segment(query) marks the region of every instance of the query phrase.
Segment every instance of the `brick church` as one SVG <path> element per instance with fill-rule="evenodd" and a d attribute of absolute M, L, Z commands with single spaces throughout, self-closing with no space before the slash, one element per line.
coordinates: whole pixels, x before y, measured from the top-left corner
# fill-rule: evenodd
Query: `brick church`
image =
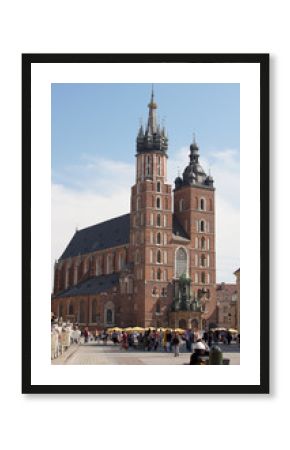
<path fill-rule="evenodd" d="M 215 217 L 215 190 L 212 177 L 205 172 L 199 162 L 199 148 L 194 139 L 190 147 L 188 164 L 181 175 L 175 179 L 174 190 L 167 180 L 168 140 L 165 129 L 158 124 L 156 111 L 157 107 L 152 89 L 147 126 L 140 126 L 136 142 L 136 178 L 131 190 L 130 212 L 126 214 L 75 232 L 71 240 L 54 267 L 54 287 L 52 297 L 52 310 L 57 316 L 83 326 L 101 329 L 115 325 L 120 327 L 133 326 L 154 327 L 165 326 L 201 329 L 216 321 Z"/>

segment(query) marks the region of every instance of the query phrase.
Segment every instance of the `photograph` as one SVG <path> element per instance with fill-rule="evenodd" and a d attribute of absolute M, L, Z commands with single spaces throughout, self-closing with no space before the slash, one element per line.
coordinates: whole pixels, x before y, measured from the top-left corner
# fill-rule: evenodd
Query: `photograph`
<path fill-rule="evenodd" d="M 269 393 L 269 54 L 22 54 L 22 143 L 23 231 L 22 388 L 24 393 L 193 393 Z"/>
<path fill-rule="evenodd" d="M 52 84 L 52 245 L 51 352 L 52 364 L 239 364 L 240 341 L 239 284 L 240 275 L 239 252 L 239 120 L 240 105 L 239 84 Z"/>

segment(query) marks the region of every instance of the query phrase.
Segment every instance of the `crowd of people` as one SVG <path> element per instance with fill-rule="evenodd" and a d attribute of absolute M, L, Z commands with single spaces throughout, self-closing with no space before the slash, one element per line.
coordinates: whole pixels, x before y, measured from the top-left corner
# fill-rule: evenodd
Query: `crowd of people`
<path fill-rule="evenodd" d="M 56 358 L 66 350 L 71 344 L 88 343 L 94 342 L 105 345 L 109 342 L 125 351 L 134 350 L 149 352 L 158 352 L 173 353 L 175 357 L 179 357 L 181 347 L 183 352 L 187 352 L 192 353 L 190 360 L 190 364 L 202 364 L 203 357 L 209 355 L 211 347 L 220 343 L 230 345 L 233 340 L 233 336 L 229 330 L 212 330 L 201 333 L 190 329 L 186 330 L 178 330 L 161 328 L 157 329 L 152 328 L 142 329 L 116 329 L 91 330 L 87 327 L 80 329 L 78 324 L 63 323 L 62 319 L 54 316 L 51 321 L 52 353 L 52 359 Z M 238 344 L 240 339 L 238 333 L 234 337 Z"/>

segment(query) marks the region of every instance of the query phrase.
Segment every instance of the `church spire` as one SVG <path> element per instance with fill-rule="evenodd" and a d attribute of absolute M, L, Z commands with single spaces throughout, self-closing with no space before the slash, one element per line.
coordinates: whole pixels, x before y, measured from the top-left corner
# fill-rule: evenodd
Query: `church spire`
<path fill-rule="evenodd" d="M 154 100 L 154 88 L 152 83 L 151 102 L 148 104 L 149 112 L 148 122 L 146 132 L 147 134 L 152 135 L 156 133 L 157 131 L 157 120 L 156 113 L 157 105 L 155 101 Z"/>
<path fill-rule="evenodd" d="M 168 140 L 164 126 L 162 129 L 158 123 L 157 118 L 157 104 L 155 100 L 154 88 L 152 84 L 151 96 L 150 101 L 148 105 L 149 111 L 147 125 L 144 131 L 142 127 L 139 128 L 137 139 L 137 153 L 144 152 L 153 151 L 166 152 L 168 147 Z"/>

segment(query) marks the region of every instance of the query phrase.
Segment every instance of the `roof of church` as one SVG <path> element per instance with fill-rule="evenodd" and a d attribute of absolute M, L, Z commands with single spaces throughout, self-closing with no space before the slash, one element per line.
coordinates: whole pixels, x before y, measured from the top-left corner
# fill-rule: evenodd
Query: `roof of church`
<path fill-rule="evenodd" d="M 76 232 L 62 255 L 59 259 L 60 260 L 97 251 L 124 245 L 129 243 L 130 233 L 130 214 L 126 214 L 118 217 L 83 229 Z M 186 239 L 190 239 L 174 214 L 173 215 L 173 235 Z"/>
<path fill-rule="evenodd" d="M 93 295 L 110 290 L 113 287 L 118 285 L 119 281 L 119 273 L 112 273 L 114 274 L 95 276 L 81 282 L 76 285 L 61 292 L 56 295 L 56 297 L 69 297 L 85 295 Z"/>
<path fill-rule="evenodd" d="M 178 220 L 175 214 L 173 214 L 173 233 L 174 235 L 188 240 L 189 238 L 189 237 Z"/>
<path fill-rule="evenodd" d="M 129 243 L 130 225 L 130 214 L 126 214 L 116 218 L 85 228 L 76 232 L 61 257 L 60 260 L 84 254 L 91 253 L 95 251 L 123 245 Z"/>

